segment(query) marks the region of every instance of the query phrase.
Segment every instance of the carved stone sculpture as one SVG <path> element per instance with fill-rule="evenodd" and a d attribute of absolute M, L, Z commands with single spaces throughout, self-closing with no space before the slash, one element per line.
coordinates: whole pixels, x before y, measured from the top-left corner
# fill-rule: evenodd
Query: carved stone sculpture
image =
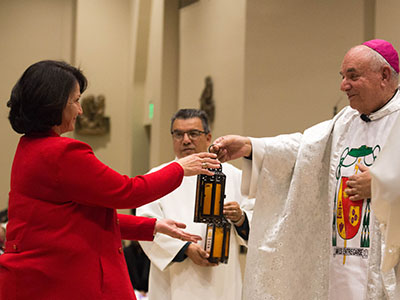
<path fill-rule="evenodd" d="M 215 114 L 215 106 L 213 98 L 213 85 L 212 80 L 210 76 L 205 77 L 205 86 L 200 99 L 200 109 L 206 112 L 209 120 L 209 122 L 212 126 L 214 120 Z"/>
<path fill-rule="evenodd" d="M 96 97 L 93 95 L 89 95 L 82 99 L 82 104 L 83 114 L 77 117 L 75 129 L 76 133 L 83 135 L 103 135 L 109 133 L 110 127 L 110 122 L 109 118 L 104 116 L 105 106 L 105 98 L 102 94 Z"/>

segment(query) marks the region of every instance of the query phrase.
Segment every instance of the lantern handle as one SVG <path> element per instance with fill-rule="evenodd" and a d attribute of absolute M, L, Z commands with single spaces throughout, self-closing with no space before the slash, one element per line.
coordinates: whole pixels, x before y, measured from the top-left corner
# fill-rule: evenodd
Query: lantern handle
<path fill-rule="evenodd" d="M 211 149 L 214 145 L 215 144 L 211 144 L 208 148 L 208 152 L 211 153 Z M 222 172 L 222 164 L 220 164 L 220 168 L 219 168 Z M 215 152 L 212 153 L 218 154 L 219 150 L 218 152 L 215 153 Z"/>
<path fill-rule="evenodd" d="M 206 150 L 210 153 L 213 153 L 218 154 L 219 150 L 216 152 L 211 152 L 212 147 L 216 145 L 212 144 L 208 147 L 208 150 Z"/>

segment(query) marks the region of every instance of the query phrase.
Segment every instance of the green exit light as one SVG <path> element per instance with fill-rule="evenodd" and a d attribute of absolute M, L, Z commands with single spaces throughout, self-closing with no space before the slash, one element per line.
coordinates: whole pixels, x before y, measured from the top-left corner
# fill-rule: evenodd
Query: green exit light
<path fill-rule="evenodd" d="M 152 120 L 154 115 L 154 105 L 153 103 L 149 103 L 149 119 Z"/>

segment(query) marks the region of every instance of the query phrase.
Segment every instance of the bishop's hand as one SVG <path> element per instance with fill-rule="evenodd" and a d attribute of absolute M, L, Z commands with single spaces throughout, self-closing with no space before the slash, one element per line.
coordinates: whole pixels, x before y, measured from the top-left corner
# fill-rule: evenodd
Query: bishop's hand
<path fill-rule="evenodd" d="M 370 173 L 369 168 L 361 164 L 356 164 L 361 172 L 350 176 L 347 182 L 347 187 L 345 190 L 351 201 L 356 201 L 371 198 L 371 177 Z"/>
<path fill-rule="evenodd" d="M 210 147 L 209 152 L 217 154 L 218 158 L 221 162 L 225 162 L 231 160 L 246 156 L 250 156 L 252 152 L 252 146 L 251 142 L 249 138 L 237 135 L 228 135 L 217 138 Z"/>

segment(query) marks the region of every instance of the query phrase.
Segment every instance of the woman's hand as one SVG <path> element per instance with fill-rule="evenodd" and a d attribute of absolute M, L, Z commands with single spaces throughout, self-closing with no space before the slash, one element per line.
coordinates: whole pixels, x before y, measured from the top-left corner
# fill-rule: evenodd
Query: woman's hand
<path fill-rule="evenodd" d="M 250 156 L 252 152 L 252 146 L 251 142 L 249 138 L 237 135 L 226 135 L 228 136 L 223 136 L 216 139 L 213 143 L 210 148 L 210 152 L 218 154 L 218 158 L 221 162 L 225 162 L 231 160 L 246 156 Z"/>
<path fill-rule="evenodd" d="M 184 157 L 176 161 L 183 167 L 184 171 L 184 176 L 190 176 L 194 175 L 203 174 L 211 176 L 215 174 L 207 168 L 215 169 L 220 168 L 220 161 L 216 159 L 217 155 L 213 153 L 201 152 Z"/>
<path fill-rule="evenodd" d="M 185 241 L 196 243 L 203 238 L 199 237 L 201 236 L 191 234 L 181 230 L 182 227 L 182 229 L 186 228 L 186 224 L 182 223 L 169 219 L 161 219 L 156 221 L 154 234 L 159 233 L 165 234 L 178 239 Z"/>

